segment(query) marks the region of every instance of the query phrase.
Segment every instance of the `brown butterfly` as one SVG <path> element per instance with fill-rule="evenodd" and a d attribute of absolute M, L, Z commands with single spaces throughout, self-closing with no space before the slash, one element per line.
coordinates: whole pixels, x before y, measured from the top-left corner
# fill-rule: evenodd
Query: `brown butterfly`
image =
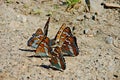
<path fill-rule="evenodd" d="M 35 51 L 36 55 L 42 56 L 46 56 L 45 57 L 49 55 L 50 52 L 49 52 L 51 49 L 49 44 L 50 42 L 50 40 L 47 36 L 48 30 L 50 19 L 50 17 L 49 17 L 46 23 L 44 28 L 44 32 L 43 33 L 42 29 L 38 28 L 40 29 L 36 29 L 38 30 L 34 33 L 36 34 L 31 35 L 33 36 L 28 40 L 28 46 L 30 46 L 36 49 Z"/>
<path fill-rule="evenodd" d="M 79 54 L 79 50 L 77 45 L 77 41 L 76 37 L 72 35 L 71 29 L 68 27 L 67 28 L 65 22 L 60 28 L 55 37 L 53 40 L 52 44 L 53 46 L 57 44 L 58 45 L 61 47 L 62 52 L 66 53 L 63 55 L 76 56 Z"/>
<path fill-rule="evenodd" d="M 35 32 L 36 33 L 32 35 L 32 36 L 28 41 L 27 45 L 34 48 L 37 48 L 39 43 L 44 39 L 43 33 L 42 29 L 38 28 L 40 29 L 36 29 L 38 30 Z"/>
<path fill-rule="evenodd" d="M 49 60 L 52 66 L 57 69 L 61 70 L 65 70 L 66 69 L 66 65 L 65 60 L 62 53 L 61 54 L 61 50 L 60 47 L 56 46 L 58 47 L 53 48 L 52 55 L 51 54 L 51 59 Z"/>

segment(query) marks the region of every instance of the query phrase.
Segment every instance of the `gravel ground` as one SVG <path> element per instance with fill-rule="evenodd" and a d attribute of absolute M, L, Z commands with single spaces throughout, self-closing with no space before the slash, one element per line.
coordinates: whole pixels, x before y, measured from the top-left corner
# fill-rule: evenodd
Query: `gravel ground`
<path fill-rule="evenodd" d="M 67 12 L 65 10 L 67 6 L 62 4 L 59 0 L 0 0 L 0 45 L 1 43 L 0 50 L 0 80 L 120 80 L 120 9 L 105 9 L 101 4 L 102 2 L 106 2 L 118 4 L 120 5 L 120 1 L 118 0 L 91 0 L 91 12 L 85 12 L 85 8 L 86 8 L 84 3 L 81 3 L 79 9 L 72 9 L 71 11 Z M 25 50 L 29 49 L 33 49 L 27 46 L 27 41 L 35 31 L 39 28 L 43 28 L 48 18 L 48 15 L 51 15 L 51 19 L 50 24 L 48 35 L 51 38 L 53 38 L 62 24 L 62 23 L 66 23 L 72 30 L 74 28 L 73 32 L 76 37 L 77 37 L 77 41 L 80 51 L 79 55 L 76 57 L 65 57 L 66 62 L 67 64 L 67 68 L 63 72 L 40 66 L 43 65 L 49 65 L 49 58 L 44 58 L 28 57 L 35 54 L 33 53 L 35 52 L 26 51 L 22 51 L 21 49 Z"/>

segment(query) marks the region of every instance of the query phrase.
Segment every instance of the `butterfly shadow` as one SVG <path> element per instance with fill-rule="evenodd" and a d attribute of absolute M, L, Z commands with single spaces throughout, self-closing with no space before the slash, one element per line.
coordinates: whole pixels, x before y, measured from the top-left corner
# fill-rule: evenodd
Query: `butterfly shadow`
<path fill-rule="evenodd" d="M 35 50 L 27 49 L 23 49 L 19 48 L 19 50 L 29 52 L 35 52 Z"/>
<path fill-rule="evenodd" d="M 46 56 L 47 57 L 44 56 L 32 55 L 26 57 L 31 58 L 49 58 Z M 18 50 L 30 52 L 35 52 L 35 50 L 25 49 L 21 49 L 21 48 Z"/>
<path fill-rule="evenodd" d="M 64 72 L 62 70 L 58 69 L 57 69 L 49 65 L 46 65 L 43 64 L 39 65 L 35 65 L 33 66 L 41 67 L 47 69 L 51 69 L 55 71 L 59 71 Z"/>
<path fill-rule="evenodd" d="M 42 61 L 44 57 L 45 58 L 50 58 L 46 56 L 47 57 L 44 56 L 43 58 L 43 56 L 31 55 L 26 57 L 31 58 L 41 58 Z"/>

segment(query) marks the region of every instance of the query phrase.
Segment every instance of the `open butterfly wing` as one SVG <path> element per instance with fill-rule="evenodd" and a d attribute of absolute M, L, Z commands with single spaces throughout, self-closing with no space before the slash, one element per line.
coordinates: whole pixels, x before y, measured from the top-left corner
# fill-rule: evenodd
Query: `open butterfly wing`
<path fill-rule="evenodd" d="M 79 54 L 79 50 L 77 45 L 77 41 L 75 36 L 71 36 L 67 37 L 67 38 L 64 42 L 61 48 L 62 50 L 65 54 L 66 55 L 73 56 L 77 56 Z"/>
<path fill-rule="evenodd" d="M 59 47 L 55 47 L 55 50 L 54 48 L 53 53 L 50 60 L 49 60 L 52 66 L 56 68 L 57 69 L 62 70 L 60 69 L 65 70 L 66 69 L 66 65 L 65 60 L 63 56 Z"/>

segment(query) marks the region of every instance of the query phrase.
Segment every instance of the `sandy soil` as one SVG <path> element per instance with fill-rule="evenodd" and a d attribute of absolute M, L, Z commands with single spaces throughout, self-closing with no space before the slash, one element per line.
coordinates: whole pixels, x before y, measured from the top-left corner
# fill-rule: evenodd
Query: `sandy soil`
<path fill-rule="evenodd" d="M 120 80 L 120 9 L 106 9 L 100 4 L 103 2 L 108 2 L 118 4 L 120 5 L 120 4 L 119 0 L 91 0 L 91 11 L 90 13 L 84 12 L 85 8 L 85 5 L 83 4 L 80 5 L 79 9 L 73 9 L 69 12 L 66 12 L 65 10 L 67 6 L 62 4 L 62 3 L 57 0 L 4 0 L 0 0 L 0 55 L 0 80 Z M 33 53 L 35 52 L 25 51 L 20 50 L 22 49 L 24 50 L 29 49 L 33 49 L 27 46 L 27 41 L 31 36 L 39 27 L 43 28 L 47 20 L 49 14 L 50 16 L 51 14 L 51 18 L 48 37 L 53 38 L 62 24 L 62 23 L 66 23 L 72 30 L 74 26 L 73 34 L 77 37 L 77 40 L 80 51 L 79 55 L 76 57 L 65 57 L 66 63 L 67 63 L 67 67 L 65 71 L 63 72 L 54 70 L 50 68 L 46 68 L 41 66 L 42 65 L 49 65 L 49 58 L 44 58 L 28 57 L 35 54 Z"/>

